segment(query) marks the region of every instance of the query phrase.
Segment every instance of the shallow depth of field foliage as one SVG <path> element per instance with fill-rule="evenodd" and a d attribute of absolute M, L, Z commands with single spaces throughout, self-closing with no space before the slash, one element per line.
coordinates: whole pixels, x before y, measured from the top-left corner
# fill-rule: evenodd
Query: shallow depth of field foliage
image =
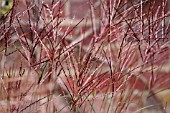
<path fill-rule="evenodd" d="M 169 96 L 170 92 L 169 88 L 170 76 L 170 61 L 169 57 L 170 49 L 170 27 L 169 8 L 170 0 L 85 0 L 83 1 L 67 0 L 9 0 L 6 6 L 2 5 L 0 7 L 0 113 L 152 113 L 166 113 L 170 112 L 170 100 Z M 4 1 L 0 0 L 1 5 Z"/>
<path fill-rule="evenodd" d="M 0 0 L 0 6 L 1 4 L 0 9 L 0 16 L 1 16 L 6 13 L 10 10 L 11 7 L 12 9 L 12 0 L 6 0 L 6 3 L 5 1 L 4 3 L 5 0 Z"/>

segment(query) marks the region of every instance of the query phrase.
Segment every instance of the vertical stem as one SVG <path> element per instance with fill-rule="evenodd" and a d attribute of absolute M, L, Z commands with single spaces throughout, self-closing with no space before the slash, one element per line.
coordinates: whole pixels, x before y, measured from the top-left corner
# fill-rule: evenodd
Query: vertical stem
<path fill-rule="evenodd" d="M 163 25 L 161 25 L 162 29 L 162 38 L 164 42 L 165 40 L 164 41 L 165 37 L 165 28 L 164 30 L 165 26 L 165 16 L 164 18 L 165 14 L 165 0 L 163 0 L 162 5 L 163 9 L 162 10 L 162 15 L 163 19 L 161 24 Z"/>

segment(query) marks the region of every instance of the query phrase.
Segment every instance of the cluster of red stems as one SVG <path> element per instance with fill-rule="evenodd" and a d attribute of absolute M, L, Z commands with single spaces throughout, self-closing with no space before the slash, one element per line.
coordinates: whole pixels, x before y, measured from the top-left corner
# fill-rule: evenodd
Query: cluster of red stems
<path fill-rule="evenodd" d="M 85 4 L 87 6 L 87 15 L 76 21 L 76 14 L 71 18 L 70 24 L 64 26 L 69 16 L 65 14 L 65 7 L 70 0 L 53 0 L 46 2 L 39 0 L 25 1 L 21 12 L 20 0 L 13 0 L 13 7 L 4 15 L 0 18 L 0 60 L 1 64 L 0 68 L 1 80 L 0 84 L 1 90 L 0 98 L 3 103 L 7 103 L 7 109 L 2 104 L 3 112 L 14 112 L 18 113 L 27 112 L 40 112 L 45 109 L 45 113 L 50 113 L 54 112 L 61 113 L 65 110 L 68 112 L 78 112 L 82 113 L 93 112 L 127 113 L 130 108 L 131 104 L 137 103 L 137 110 L 141 110 L 144 105 L 142 102 L 143 92 L 146 91 L 154 97 L 154 91 L 170 79 L 162 81 L 161 70 L 168 61 L 169 49 L 169 21 L 168 2 L 164 0 L 86 0 Z M 57 108 L 57 104 L 64 104 L 63 108 Z M 161 110 L 165 111 L 166 106 L 161 104 Z M 59 103 L 55 98 L 62 98 Z M 83 5 L 77 7 L 82 11 Z M 77 10 L 78 15 L 82 13 Z M 17 57 L 18 59 L 14 61 L 14 57 Z M 89 30 L 92 33 L 88 34 Z M 45 108 L 40 107 L 45 105 Z"/>

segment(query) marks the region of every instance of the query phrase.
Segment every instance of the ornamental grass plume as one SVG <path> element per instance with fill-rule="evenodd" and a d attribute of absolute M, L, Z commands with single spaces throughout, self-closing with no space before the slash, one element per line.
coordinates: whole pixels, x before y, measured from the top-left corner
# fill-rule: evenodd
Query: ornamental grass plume
<path fill-rule="evenodd" d="M 14 0 L 10 2 L 12 5 L 7 12 L 2 13 L 0 23 L 0 86 L 1 90 L 0 97 L 0 113 L 32 113 L 36 112 L 41 113 L 128 113 L 145 113 L 152 112 L 165 113 L 169 111 L 169 100 L 161 95 L 169 95 L 169 89 L 170 74 L 169 63 L 169 8 L 168 10 L 169 0 L 83 0 L 79 1 L 65 0 L 52 0 L 48 1 L 34 0 Z"/>

